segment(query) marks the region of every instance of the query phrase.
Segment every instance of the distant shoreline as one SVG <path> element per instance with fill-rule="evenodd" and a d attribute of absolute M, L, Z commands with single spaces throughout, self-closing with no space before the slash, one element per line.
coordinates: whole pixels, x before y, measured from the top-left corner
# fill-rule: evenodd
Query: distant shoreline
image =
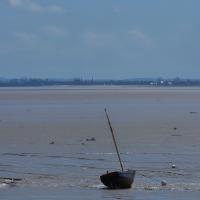
<path fill-rule="evenodd" d="M 34 87 L 55 86 L 136 86 L 141 87 L 139 86 L 150 87 L 196 87 L 200 86 L 200 79 L 193 79 L 171 78 L 167 79 L 159 78 L 137 78 L 133 79 L 113 80 L 109 79 L 101 80 L 93 80 L 95 79 L 90 80 L 77 78 L 71 79 L 52 79 L 30 78 L 17 78 L 9 79 L 1 78 L 0 81 L 0 87 Z"/>

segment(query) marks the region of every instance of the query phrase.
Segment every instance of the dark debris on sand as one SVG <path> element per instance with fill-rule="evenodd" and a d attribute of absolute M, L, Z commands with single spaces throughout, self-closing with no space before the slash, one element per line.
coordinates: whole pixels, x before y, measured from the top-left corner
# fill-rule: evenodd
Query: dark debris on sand
<path fill-rule="evenodd" d="M 52 144 L 51 145 L 56 143 L 53 141 L 52 141 L 48 144 Z"/>
<path fill-rule="evenodd" d="M 93 137 L 89 138 L 86 138 L 86 141 L 95 141 L 97 140 Z"/>
<path fill-rule="evenodd" d="M 197 114 L 199 112 L 193 111 L 191 111 L 190 114 Z"/>

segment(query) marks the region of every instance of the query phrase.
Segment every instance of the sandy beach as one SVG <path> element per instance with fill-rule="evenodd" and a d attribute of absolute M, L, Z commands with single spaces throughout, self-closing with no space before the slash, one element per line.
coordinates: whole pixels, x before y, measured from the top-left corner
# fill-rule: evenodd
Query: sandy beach
<path fill-rule="evenodd" d="M 49 199 L 131 199 L 187 199 L 193 197 L 192 199 L 198 199 L 200 192 L 200 163 L 199 159 L 200 153 L 200 139 L 199 135 L 200 121 L 200 88 L 176 88 L 130 87 L 55 87 L 33 88 L 0 88 L 0 177 L 20 178 L 22 181 L 16 181 L 15 186 L 1 185 L 0 191 L 5 199 L 16 199 L 16 194 L 20 194 L 18 199 L 27 199 L 27 197 L 42 199 L 50 197 Z M 104 189 L 98 177 L 107 170 L 114 170 L 120 167 L 117 159 L 104 112 L 106 106 L 113 126 L 116 132 L 119 147 L 125 167 L 131 169 L 136 169 L 137 173 L 134 186 L 131 190 L 109 191 Z M 168 184 L 164 188 L 160 186 L 161 180 L 166 180 Z M 176 165 L 175 169 L 171 168 L 172 164 Z M 89 140 L 94 137 L 94 141 Z"/>

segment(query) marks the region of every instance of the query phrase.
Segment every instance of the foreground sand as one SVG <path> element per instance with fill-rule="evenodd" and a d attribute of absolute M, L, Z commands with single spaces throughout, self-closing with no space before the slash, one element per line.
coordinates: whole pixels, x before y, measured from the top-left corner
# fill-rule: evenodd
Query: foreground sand
<path fill-rule="evenodd" d="M 135 151 L 143 147 L 156 151 L 156 146 L 163 145 L 167 148 L 176 148 L 176 143 L 180 143 L 184 146 L 184 150 L 196 149 L 200 141 L 199 135 L 200 109 L 200 88 L 153 88 L 127 87 L 123 88 L 117 87 L 96 88 L 90 87 L 83 88 L 65 87 L 59 88 L 50 88 L 0 89 L 0 144 L 11 148 L 19 145 L 22 147 L 30 144 L 45 145 L 53 140 L 58 144 L 63 145 L 83 140 L 88 137 L 96 137 L 96 145 L 98 148 L 107 141 L 109 143 L 110 138 L 106 121 L 103 109 L 107 107 L 114 127 L 117 133 L 121 145 L 126 149 L 126 143 L 132 143 Z M 106 150 L 103 147 L 102 151 Z"/>

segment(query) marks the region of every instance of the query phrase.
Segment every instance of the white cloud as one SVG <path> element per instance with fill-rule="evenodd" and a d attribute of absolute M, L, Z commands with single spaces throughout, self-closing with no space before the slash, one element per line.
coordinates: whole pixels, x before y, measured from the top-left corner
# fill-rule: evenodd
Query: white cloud
<path fill-rule="evenodd" d="M 41 51 L 50 51 L 51 49 L 55 50 L 57 47 L 57 49 L 63 47 L 63 42 L 64 44 L 67 40 L 68 42 L 68 32 L 63 29 L 62 27 L 58 27 L 54 25 L 47 25 L 45 26 L 40 28 L 33 31 L 17 31 L 13 33 L 14 38 L 13 38 L 15 42 L 14 43 L 19 47 L 26 47 L 26 48 L 31 50 L 35 49 L 39 49 Z"/>
<path fill-rule="evenodd" d="M 16 8 L 22 9 L 30 11 L 37 13 L 41 12 L 58 13 L 62 13 L 64 10 L 64 8 L 60 6 L 56 5 L 44 5 L 37 3 L 33 0 L 7 0 L 8 3 L 11 7 Z"/>
<path fill-rule="evenodd" d="M 86 44 L 91 47 L 98 48 L 109 47 L 113 47 L 116 41 L 116 39 L 114 35 L 115 34 L 109 33 L 97 32 L 91 31 L 87 31 L 83 33 L 83 39 Z"/>
<path fill-rule="evenodd" d="M 60 13 L 64 12 L 64 8 L 60 7 L 62 6 L 54 5 L 50 5 L 45 8 L 50 12 L 55 13 Z"/>
<path fill-rule="evenodd" d="M 113 12 L 119 14 L 117 13 L 121 13 L 121 11 L 120 7 L 114 6 L 112 9 Z"/>
<path fill-rule="evenodd" d="M 21 6 L 22 4 L 22 0 L 8 0 L 9 5 L 13 7 Z"/>
<path fill-rule="evenodd" d="M 64 37 L 68 35 L 68 33 L 62 28 L 58 27 L 54 25 L 47 25 L 49 26 L 45 26 L 43 29 L 43 32 L 47 35 L 55 37 Z"/>
<path fill-rule="evenodd" d="M 127 36 L 127 32 L 122 31 L 121 33 L 108 32 L 88 31 L 83 32 L 82 39 L 83 37 L 83 40 L 88 47 L 95 48 L 116 48 L 120 49 L 124 47 L 127 43 L 134 45 L 135 47 L 142 48 L 146 49 L 155 48 L 156 46 L 154 42 L 151 37 L 146 34 L 140 30 L 138 29 L 133 29 L 129 31 Z"/>
<path fill-rule="evenodd" d="M 143 48 L 151 48 L 155 47 L 155 45 L 152 39 L 146 34 L 140 30 L 136 29 L 132 29 L 134 30 L 130 30 L 128 33 L 130 37 L 138 47 Z"/>
<path fill-rule="evenodd" d="M 83 36 L 84 41 L 90 46 L 97 46 L 101 45 L 99 42 L 99 40 L 97 34 L 93 32 L 89 31 L 88 31 L 84 33 Z"/>
<path fill-rule="evenodd" d="M 194 28 L 192 24 L 186 23 L 182 24 L 181 24 L 177 27 L 178 31 L 176 32 L 181 32 L 184 33 L 182 32 L 189 33 L 194 30 L 192 29 Z"/>
<path fill-rule="evenodd" d="M 37 35 L 31 32 L 15 32 L 14 35 L 17 42 L 28 45 L 32 45 L 36 43 L 38 39 Z"/>

